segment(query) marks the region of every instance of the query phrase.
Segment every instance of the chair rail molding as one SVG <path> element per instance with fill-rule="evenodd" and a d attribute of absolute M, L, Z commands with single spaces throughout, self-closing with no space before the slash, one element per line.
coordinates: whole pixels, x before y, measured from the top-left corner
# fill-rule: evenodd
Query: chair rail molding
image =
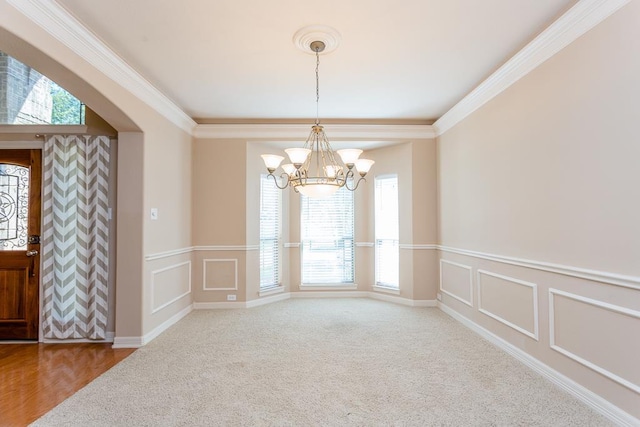
<path fill-rule="evenodd" d="M 149 254 L 145 256 L 145 261 L 152 261 L 189 253 L 200 251 L 255 251 L 259 250 L 259 245 L 210 245 L 206 246 L 192 246 L 161 252 Z"/>
<path fill-rule="evenodd" d="M 481 259 L 543 271 L 609 284 L 634 289 L 640 290 L 640 277 L 600 271 L 570 266 L 527 259 L 512 257 L 481 252 L 438 245 L 438 250 L 445 252 L 468 256 Z"/>

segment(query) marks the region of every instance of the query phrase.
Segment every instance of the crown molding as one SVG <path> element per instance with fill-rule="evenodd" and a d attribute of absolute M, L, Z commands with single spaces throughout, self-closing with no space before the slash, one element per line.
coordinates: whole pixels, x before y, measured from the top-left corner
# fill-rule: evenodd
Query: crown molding
<path fill-rule="evenodd" d="M 197 138 L 262 140 L 303 139 L 307 137 L 311 129 L 311 124 L 199 124 L 194 128 L 193 135 Z M 350 124 L 324 124 L 325 128 L 332 140 L 356 140 L 360 139 L 375 140 L 399 140 L 430 139 L 436 137 L 436 132 L 432 125 L 390 125 Z"/>
<path fill-rule="evenodd" d="M 439 137 L 476 110 L 526 75 L 534 69 L 629 2 L 631 0 L 581 0 L 547 28 L 496 71 L 435 122 L 434 127 Z"/>
<path fill-rule="evenodd" d="M 115 82 L 123 87 L 177 126 L 191 134 L 196 123 L 177 105 L 137 72 L 67 11 L 54 0 L 6 0 L 12 6 L 55 38 Z"/>
<path fill-rule="evenodd" d="M 198 124 L 171 100 L 136 71 L 54 0 L 6 0 L 9 4 L 108 77 L 129 91 L 174 124 L 197 138 L 262 139 L 298 139 L 308 136 L 310 125 L 251 124 L 247 125 L 231 124 Z M 434 138 L 441 135 L 555 54 L 629 2 L 631 0 L 581 0 L 442 116 L 432 125 L 352 125 L 338 124 L 325 126 L 333 139 L 346 139 L 405 140 Z"/>

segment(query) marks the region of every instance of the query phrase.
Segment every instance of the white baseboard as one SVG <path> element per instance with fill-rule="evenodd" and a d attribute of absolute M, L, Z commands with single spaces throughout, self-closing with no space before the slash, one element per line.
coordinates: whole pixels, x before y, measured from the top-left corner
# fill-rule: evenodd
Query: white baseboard
<path fill-rule="evenodd" d="M 414 300 L 407 298 L 391 295 L 375 292 L 369 292 L 368 297 L 378 300 L 399 304 L 412 307 L 437 307 L 437 300 Z"/>
<path fill-rule="evenodd" d="M 438 305 L 438 301 L 436 300 L 409 300 L 412 301 L 412 306 L 417 307 L 437 307 Z"/>
<path fill-rule="evenodd" d="M 162 333 L 175 324 L 187 315 L 193 310 L 193 305 L 189 305 L 182 310 L 171 317 L 150 332 L 141 337 L 115 337 L 113 341 L 113 348 L 138 348 L 147 344 L 157 337 Z"/>
<path fill-rule="evenodd" d="M 501 349 L 553 383 L 572 395 L 593 409 L 618 425 L 631 427 L 640 425 L 640 420 L 629 414 L 598 395 L 540 361 L 527 353 L 501 338 L 450 308 L 442 303 L 438 303 L 438 307 L 444 312 L 485 339 Z"/>
<path fill-rule="evenodd" d="M 144 335 L 143 340 L 143 344 L 147 344 L 157 337 L 163 332 L 175 324 L 190 313 L 193 309 L 193 305 L 189 305 L 168 319 L 150 332 Z"/>
<path fill-rule="evenodd" d="M 247 302 L 240 302 L 236 301 L 234 302 L 197 302 L 193 303 L 193 310 L 212 309 L 226 309 L 247 308 Z"/>
<path fill-rule="evenodd" d="M 197 310 L 208 309 L 219 309 L 250 308 L 255 307 L 289 299 L 316 298 L 364 298 L 368 297 L 373 299 L 415 307 L 437 307 L 437 300 L 413 300 L 397 296 L 365 291 L 333 291 L 319 292 L 313 291 L 305 291 L 303 292 L 295 292 L 283 293 L 244 302 L 197 302 L 193 303 L 193 308 Z"/>
<path fill-rule="evenodd" d="M 127 337 L 120 337 L 116 336 L 113 343 L 112 348 L 139 348 L 144 345 L 143 341 L 143 337 L 139 336 Z"/>
<path fill-rule="evenodd" d="M 246 302 L 246 307 L 249 308 L 260 306 L 286 300 L 290 298 L 290 293 L 279 293 L 281 294 L 272 295 L 267 297 L 263 297 L 258 299 L 252 300 Z"/>
<path fill-rule="evenodd" d="M 299 292 L 290 292 L 291 298 L 351 298 L 368 297 L 370 292 L 363 291 L 303 291 Z"/>

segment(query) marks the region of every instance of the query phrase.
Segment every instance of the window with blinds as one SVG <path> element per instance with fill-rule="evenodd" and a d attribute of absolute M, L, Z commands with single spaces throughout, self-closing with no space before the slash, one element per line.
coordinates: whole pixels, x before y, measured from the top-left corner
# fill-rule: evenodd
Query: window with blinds
<path fill-rule="evenodd" d="M 265 288 L 279 285 L 279 263 L 280 241 L 281 196 L 281 192 L 276 186 L 273 179 L 269 179 L 267 175 L 261 175 L 260 208 L 260 287 Z"/>
<path fill-rule="evenodd" d="M 376 285 L 391 288 L 399 288 L 399 216 L 398 193 L 398 182 L 397 175 L 387 175 L 375 178 L 375 275 Z"/>
<path fill-rule="evenodd" d="M 302 284 L 345 284 L 354 282 L 354 194 L 343 187 L 330 197 L 321 199 L 305 197 L 301 195 L 301 256 Z"/>

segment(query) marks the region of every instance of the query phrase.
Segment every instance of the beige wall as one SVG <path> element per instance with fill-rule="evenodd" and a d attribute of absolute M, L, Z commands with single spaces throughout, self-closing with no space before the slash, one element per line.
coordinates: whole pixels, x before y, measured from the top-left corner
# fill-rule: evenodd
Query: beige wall
<path fill-rule="evenodd" d="M 264 153 L 283 154 L 281 149 L 260 141 L 197 139 L 194 146 L 193 165 L 193 242 L 196 247 L 193 266 L 194 300 L 199 303 L 223 303 L 229 294 L 235 294 L 238 301 L 250 301 L 260 298 L 259 285 L 259 217 L 260 175 L 266 173 L 260 154 Z M 373 244 L 373 204 L 374 180 L 376 175 L 396 173 L 400 176 L 401 242 L 409 246 L 401 251 L 401 297 L 410 299 L 435 300 L 437 285 L 437 258 L 434 250 L 413 248 L 414 245 L 435 244 L 437 233 L 436 210 L 436 140 L 418 140 L 369 151 L 362 156 L 376 160 L 372 172 L 355 193 L 356 215 L 356 266 L 355 279 L 358 291 L 371 291 L 374 279 L 374 249 L 367 244 Z M 300 242 L 300 196 L 288 188 L 283 193 L 282 242 L 296 245 Z M 300 248 L 281 248 L 281 279 L 285 291 L 300 292 Z"/>
<path fill-rule="evenodd" d="M 640 2 L 630 3 L 440 137 L 438 147 L 440 244 L 454 249 L 440 252 L 445 261 L 442 274 L 443 303 L 638 418 L 640 414 L 638 364 L 640 357 L 640 288 L 637 280 L 616 280 L 616 275 L 640 276 L 640 238 L 637 221 L 640 204 L 637 131 L 637 120 L 640 109 Z M 590 281 L 585 269 L 605 272 Z M 504 259 L 486 260 L 488 253 L 522 260 Z M 463 302 L 470 288 L 473 299 L 471 306 Z M 454 253 L 459 249 L 481 252 L 477 254 Z M 529 269 L 512 263 L 534 263 Z M 537 322 L 539 336 L 532 336 Z"/>
<path fill-rule="evenodd" d="M 191 135 L 166 119 L 118 83 L 105 76 L 102 72 L 26 18 L 6 3 L 0 3 L 0 49 L 37 69 L 64 87 L 80 99 L 118 131 L 118 211 L 116 293 L 116 338 L 139 337 L 151 332 L 155 326 L 169 319 L 173 308 L 190 305 L 190 296 L 183 298 L 163 312 L 151 313 L 150 267 L 144 260 L 145 255 L 164 251 L 175 250 L 190 244 L 191 218 L 191 174 L 187 167 L 191 162 Z M 160 220 L 151 224 L 148 213 L 151 206 L 160 208 Z"/>
<path fill-rule="evenodd" d="M 144 203 L 142 216 L 144 223 L 145 256 L 190 247 L 192 226 L 192 137 L 167 121 L 157 117 L 155 125 L 144 130 Z M 192 302 L 190 268 L 188 274 L 184 266 L 186 262 L 190 262 L 190 256 L 180 254 L 158 260 L 146 260 L 143 293 L 143 303 L 144 335 L 149 334 L 183 310 L 189 309 Z M 150 220 L 150 211 L 153 207 L 158 210 L 158 220 Z"/>
<path fill-rule="evenodd" d="M 247 265 L 248 252 L 247 233 L 247 193 L 246 168 L 247 146 L 245 141 L 239 140 L 198 139 L 194 142 L 192 167 L 193 185 L 193 217 L 192 240 L 197 249 L 193 255 L 193 265 L 194 301 L 200 303 L 211 303 L 227 301 L 227 295 L 236 295 L 236 301 L 246 301 Z"/>
<path fill-rule="evenodd" d="M 366 212 L 368 212 L 369 224 L 367 239 L 374 242 L 374 177 L 389 174 L 398 174 L 400 234 L 400 297 L 416 300 L 435 300 L 437 285 L 437 257 L 434 249 L 423 247 L 437 243 L 437 205 L 436 144 L 435 140 L 418 140 L 368 151 L 367 156 L 376 161 L 365 190 L 368 195 Z M 370 272 L 369 288 L 374 284 L 374 248 L 368 248 L 368 268 Z"/>
<path fill-rule="evenodd" d="M 413 300 L 436 300 L 438 269 L 438 255 L 431 249 L 420 249 L 420 245 L 430 245 L 438 242 L 437 175 L 437 145 L 435 140 L 422 140 L 414 143 L 412 147 L 412 171 L 414 184 L 412 190 L 413 246 L 413 259 L 414 281 Z"/>
<path fill-rule="evenodd" d="M 632 227 L 636 224 L 639 198 L 637 160 L 640 156 L 636 122 L 640 92 L 637 78 L 640 67 L 637 2 L 632 2 L 442 136 L 440 146 L 442 243 L 452 246 L 568 264 L 594 269 L 637 275 L 640 271 L 640 240 Z"/>
<path fill-rule="evenodd" d="M 246 199 L 245 194 L 247 186 L 245 173 L 247 150 L 245 141 L 237 140 L 207 140 L 197 139 L 194 145 L 193 166 L 193 245 L 246 245 Z"/>

